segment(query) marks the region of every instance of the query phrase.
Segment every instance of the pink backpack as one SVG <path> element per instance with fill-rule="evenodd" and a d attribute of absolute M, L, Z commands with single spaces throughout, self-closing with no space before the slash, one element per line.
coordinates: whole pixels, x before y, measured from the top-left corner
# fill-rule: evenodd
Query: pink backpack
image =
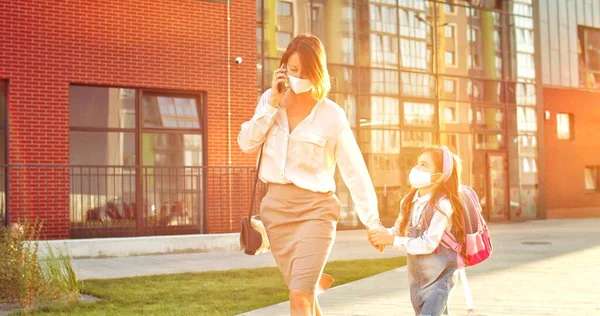
<path fill-rule="evenodd" d="M 464 208 L 466 243 L 466 261 L 465 263 L 459 255 L 459 266 L 474 266 L 484 261 L 490 257 L 492 253 L 492 243 L 488 227 L 482 215 L 482 209 L 477 195 L 471 187 L 462 184 L 459 189 L 462 196 L 462 200 Z M 452 235 L 446 232 L 442 238 L 442 245 L 457 252 L 457 254 L 461 252 L 461 247 Z"/>

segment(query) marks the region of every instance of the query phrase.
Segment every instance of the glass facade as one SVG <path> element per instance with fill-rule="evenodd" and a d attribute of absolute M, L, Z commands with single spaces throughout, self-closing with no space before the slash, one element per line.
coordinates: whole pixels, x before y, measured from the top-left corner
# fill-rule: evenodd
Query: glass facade
<path fill-rule="evenodd" d="M 445 144 L 461 156 L 463 163 L 463 182 L 474 187 L 481 199 L 486 216 L 492 221 L 536 217 L 538 190 L 536 73 L 533 38 L 533 0 L 508 0 L 486 1 L 484 6 L 471 6 L 469 1 L 397 0 L 257 0 L 257 55 L 258 95 L 270 87 L 272 72 L 291 37 L 303 33 L 313 33 L 322 40 L 327 51 L 328 68 L 332 77 L 332 88 L 329 97 L 344 108 L 362 151 L 378 194 L 380 216 L 388 226 L 397 217 L 399 200 L 408 190 L 408 174 L 423 147 Z M 353 226 L 360 224 L 353 211 L 352 200 L 339 176 L 337 195 L 345 206 L 339 224 Z"/>

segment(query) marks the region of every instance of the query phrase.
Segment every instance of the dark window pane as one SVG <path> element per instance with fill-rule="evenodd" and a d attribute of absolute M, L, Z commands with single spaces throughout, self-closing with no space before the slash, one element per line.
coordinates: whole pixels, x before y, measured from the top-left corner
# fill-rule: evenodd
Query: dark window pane
<path fill-rule="evenodd" d="M 492 150 L 505 149 L 506 147 L 505 140 L 505 136 L 501 134 L 475 134 L 475 149 L 488 149 Z"/>
<path fill-rule="evenodd" d="M 2 81 L 0 81 L 0 126 L 5 126 L 6 122 L 7 102 L 7 87 L 8 89 L 6 82 Z"/>
<path fill-rule="evenodd" d="M 143 126 L 149 128 L 195 129 L 201 128 L 197 101 L 195 98 L 173 97 L 150 95 L 144 95 L 143 100 Z"/>
<path fill-rule="evenodd" d="M 103 132 L 88 132 L 70 131 L 70 164 L 79 165 L 135 165 L 135 133 Z"/>
<path fill-rule="evenodd" d="M 196 134 L 148 134 L 143 134 L 142 145 L 142 164 L 152 166 L 202 166 L 203 161 L 202 156 L 202 135 Z"/>
<path fill-rule="evenodd" d="M 0 129 L 0 165 L 2 165 L 6 164 L 6 156 L 7 152 L 6 139 L 6 130 L 4 129 Z M 0 176 L 0 186 L 3 185 L 4 178 Z"/>
<path fill-rule="evenodd" d="M 71 86 L 70 91 L 70 126 L 75 127 L 116 128 L 135 128 L 135 100 L 136 92 L 132 89 L 113 88 L 84 86 Z"/>

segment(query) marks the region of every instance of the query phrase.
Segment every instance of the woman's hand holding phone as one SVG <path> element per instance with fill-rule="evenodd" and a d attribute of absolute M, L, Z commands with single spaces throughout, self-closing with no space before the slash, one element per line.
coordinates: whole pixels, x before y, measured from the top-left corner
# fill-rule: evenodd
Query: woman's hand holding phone
<path fill-rule="evenodd" d="M 273 77 L 271 94 L 268 103 L 272 106 L 279 107 L 279 102 L 284 98 L 286 88 L 285 87 L 287 80 L 287 68 L 283 65 L 275 71 Z"/>

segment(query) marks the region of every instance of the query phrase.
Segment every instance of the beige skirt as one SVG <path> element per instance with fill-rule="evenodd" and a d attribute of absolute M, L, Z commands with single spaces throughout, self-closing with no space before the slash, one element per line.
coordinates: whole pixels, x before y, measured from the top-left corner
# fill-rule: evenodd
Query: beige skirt
<path fill-rule="evenodd" d="M 317 285 L 328 284 L 321 276 L 335 239 L 336 227 L 342 205 L 334 193 L 318 193 L 303 189 L 291 184 L 269 184 L 269 189 L 261 204 L 261 218 L 266 228 L 274 258 L 290 290 L 300 290 L 313 294 L 318 294 L 322 289 Z"/>

